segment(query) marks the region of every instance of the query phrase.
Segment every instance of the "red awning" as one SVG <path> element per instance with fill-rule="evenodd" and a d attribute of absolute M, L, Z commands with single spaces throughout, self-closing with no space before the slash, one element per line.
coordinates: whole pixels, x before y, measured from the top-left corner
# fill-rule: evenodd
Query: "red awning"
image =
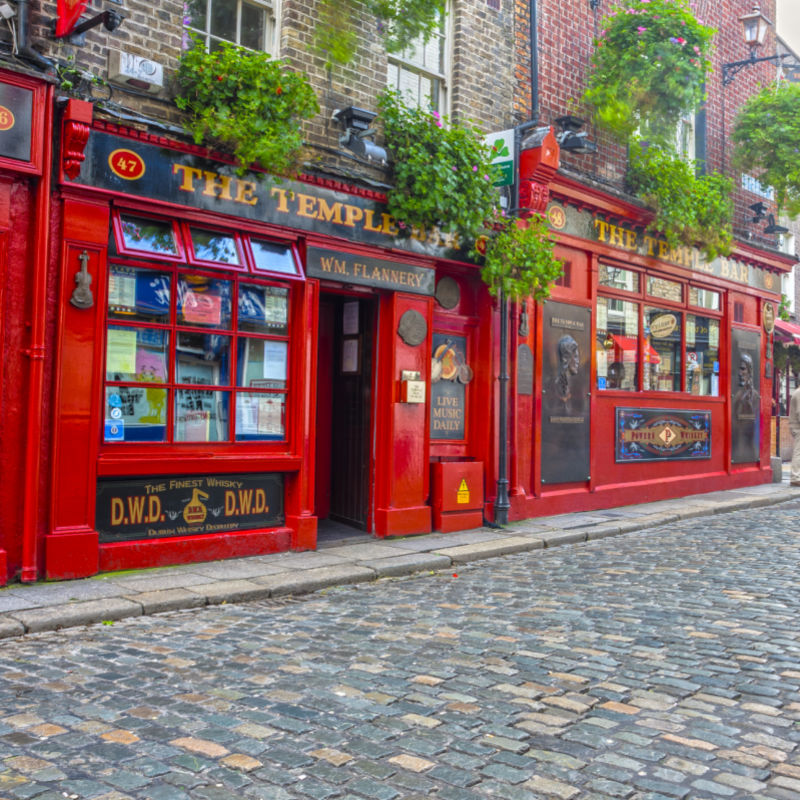
<path fill-rule="evenodd" d="M 775 341 L 787 344 L 795 344 L 800 345 L 800 325 L 784 321 L 779 319 L 775 321 L 775 328 L 774 335 Z"/>
<path fill-rule="evenodd" d="M 615 334 L 611 334 L 615 344 L 615 348 L 618 348 L 624 351 L 631 351 L 636 352 L 638 348 L 638 340 L 635 338 L 622 336 Z M 647 360 L 650 363 L 660 363 L 660 356 L 652 347 L 649 342 L 645 342 L 645 352 L 648 357 Z"/>

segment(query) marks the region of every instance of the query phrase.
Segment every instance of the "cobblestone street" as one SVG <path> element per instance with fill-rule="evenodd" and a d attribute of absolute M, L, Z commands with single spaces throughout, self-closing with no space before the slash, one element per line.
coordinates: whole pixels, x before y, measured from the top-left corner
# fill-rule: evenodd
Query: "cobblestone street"
<path fill-rule="evenodd" d="M 765 509 L 726 514 L 577 545 L 477 562 L 458 569 L 338 588 L 300 598 L 209 607 L 4 640 L 0 644 L 0 799 L 198 800 L 335 798 L 472 800 L 479 798 L 647 798 L 798 800 L 800 791 L 800 501 Z"/>

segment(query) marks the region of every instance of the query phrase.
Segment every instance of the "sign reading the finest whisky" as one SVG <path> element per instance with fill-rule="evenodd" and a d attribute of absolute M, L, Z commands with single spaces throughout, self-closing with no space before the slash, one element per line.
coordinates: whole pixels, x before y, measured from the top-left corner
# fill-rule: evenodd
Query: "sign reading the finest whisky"
<path fill-rule="evenodd" d="M 279 473 L 235 474 L 213 476 L 190 476 L 98 481 L 96 507 L 96 526 L 102 542 L 110 542 L 171 537 L 272 527 L 283 525 L 283 475 Z"/>

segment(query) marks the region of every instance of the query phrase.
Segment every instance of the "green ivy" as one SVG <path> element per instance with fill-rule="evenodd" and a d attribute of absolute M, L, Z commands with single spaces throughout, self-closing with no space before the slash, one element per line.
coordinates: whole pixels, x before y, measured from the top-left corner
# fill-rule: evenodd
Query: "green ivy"
<path fill-rule="evenodd" d="M 633 142 L 630 149 L 629 170 L 628 178 L 632 188 L 656 213 L 648 229 L 663 235 L 670 247 L 699 245 L 710 260 L 720 254 L 729 254 L 733 240 L 732 231 L 733 208 L 731 199 L 732 181 L 718 173 L 696 176 L 696 165 L 662 149 Z"/>
<path fill-rule="evenodd" d="M 240 163 L 240 175 L 254 162 L 273 174 L 290 174 L 297 165 L 303 145 L 300 123 L 318 113 L 319 108 L 316 97 L 304 74 L 291 71 L 282 60 L 272 60 L 268 54 L 223 43 L 212 52 L 206 52 L 201 40 L 194 39 L 191 48 L 183 52 L 177 75 L 179 91 L 175 104 L 190 115 L 187 127 L 198 144 L 203 142 L 234 155 Z"/>
<path fill-rule="evenodd" d="M 428 229 L 436 227 L 445 232 L 454 233 L 467 242 L 475 240 L 486 224 L 497 216 L 498 195 L 492 184 L 491 151 L 477 129 L 452 123 L 434 111 L 406 106 L 397 92 L 386 91 L 377 100 L 384 126 L 386 143 L 391 159 L 391 181 L 394 187 L 386 193 L 388 209 L 400 227 Z"/>
<path fill-rule="evenodd" d="M 743 105 L 734 124 L 732 135 L 735 146 L 732 162 L 736 168 L 748 173 L 756 173 L 760 182 L 774 188 L 777 208 L 793 217 L 800 215 L 800 83 L 781 82 L 764 88 L 757 94 L 750 97 Z"/>
<path fill-rule="evenodd" d="M 351 20 L 360 18 L 365 11 L 375 18 L 376 30 L 388 52 L 400 52 L 421 38 L 426 43 L 436 31 L 445 12 L 446 0 L 321 0 L 318 9 L 318 17 L 315 29 L 313 50 L 326 56 L 326 65 L 330 67 L 333 63 L 346 64 L 353 60 L 358 38 L 351 24 Z"/>
<path fill-rule="evenodd" d="M 694 110 L 704 98 L 705 73 L 710 67 L 709 54 L 714 30 L 695 18 L 686 0 L 632 0 L 611 12 L 603 21 L 601 34 L 596 40 L 584 102 L 593 110 L 598 122 L 625 142 L 638 130 L 652 143 L 667 145 L 672 143 L 679 122 L 683 115 Z"/>
<path fill-rule="evenodd" d="M 526 220 L 505 220 L 485 242 L 484 264 L 480 275 L 494 297 L 502 290 L 506 297 L 517 300 L 530 296 L 537 302 L 549 297 L 551 283 L 563 274 L 563 263 L 555 258 L 553 241 L 549 238 L 546 220 L 540 215 L 534 215 Z"/>

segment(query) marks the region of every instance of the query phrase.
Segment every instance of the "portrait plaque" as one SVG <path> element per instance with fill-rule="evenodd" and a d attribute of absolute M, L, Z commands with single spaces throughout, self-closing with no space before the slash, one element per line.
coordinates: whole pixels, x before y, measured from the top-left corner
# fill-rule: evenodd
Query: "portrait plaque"
<path fill-rule="evenodd" d="M 758 332 L 732 329 L 731 381 L 731 463 L 745 463 L 754 462 L 759 459 L 760 399 L 760 355 L 761 337 Z"/>
<path fill-rule="evenodd" d="M 533 395 L 533 389 L 534 356 L 531 349 L 527 344 L 523 343 L 518 346 L 517 353 L 517 391 L 519 395 Z"/>
<path fill-rule="evenodd" d="M 460 288 L 458 282 L 454 279 L 450 277 L 443 277 L 437 282 L 435 292 L 435 297 L 440 306 L 448 310 L 455 308 L 458 304 L 460 300 Z"/>
<path fill-rule="evenodd" d="M 555 302 L 546 302 L 544 310 L 542 378 L 541 461 L 541 481 L 546 484 L 585 481 L 589 478 L 590 462 L 590 412 L 589 393 L 590 389 L 591 309 Z"/>

